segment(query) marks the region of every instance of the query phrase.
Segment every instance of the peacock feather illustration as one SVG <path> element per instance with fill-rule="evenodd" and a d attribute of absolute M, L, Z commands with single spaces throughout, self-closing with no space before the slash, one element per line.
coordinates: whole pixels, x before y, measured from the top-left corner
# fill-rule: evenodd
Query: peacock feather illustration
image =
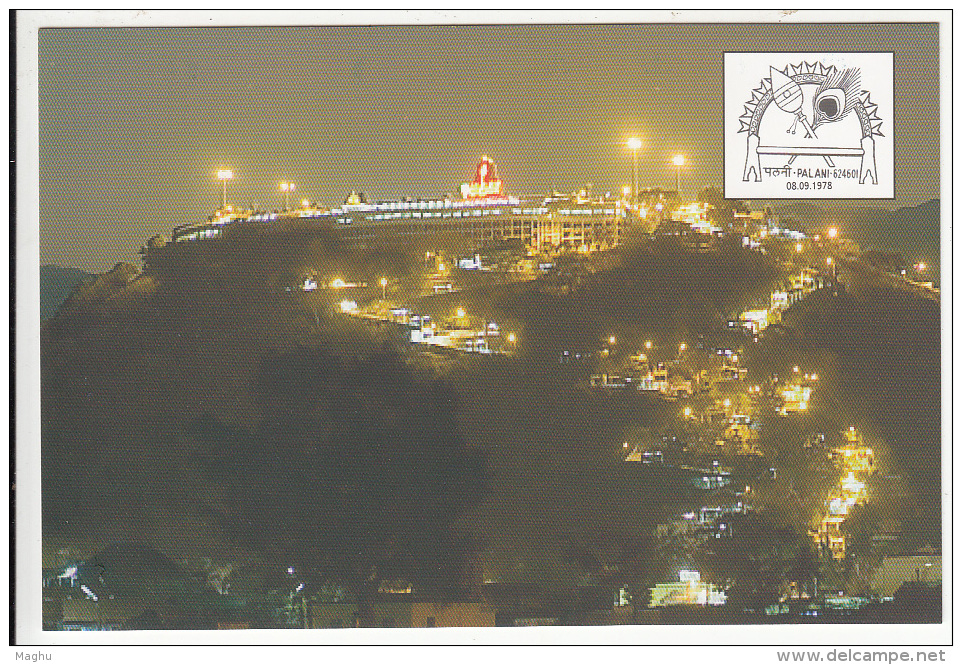
<path fill-rule="evenodd" d="M 819 86 L 815 93 L 813 104 L 814 108 L 814 122 L 813 129 L 825 124 L 842 120 L 855 108 L 860 101 L 861 85 L 861 77 L 860 70 L 856 68 L 846 68 L 833 70 Z"/>

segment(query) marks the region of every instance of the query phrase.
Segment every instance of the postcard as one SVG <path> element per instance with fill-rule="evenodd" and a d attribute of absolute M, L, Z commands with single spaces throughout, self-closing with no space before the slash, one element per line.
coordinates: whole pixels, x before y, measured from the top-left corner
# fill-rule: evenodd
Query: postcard
<path fill-rule="evenodd" d="M 951 641 L 951 299 L 944 319 L 941 290 L 951 288 L 951 13 L 946 11 L 627 11 L 437 12 L 34 11 L 15 11 L 15 412 L 11 454 L 14 567 L 12 647 L 18 659 L 82 658 L 179 657 L 147 646 L 595 644 L 646 645 L 656 662 L 712 652 L 724 662 L 944 660 Z"/>

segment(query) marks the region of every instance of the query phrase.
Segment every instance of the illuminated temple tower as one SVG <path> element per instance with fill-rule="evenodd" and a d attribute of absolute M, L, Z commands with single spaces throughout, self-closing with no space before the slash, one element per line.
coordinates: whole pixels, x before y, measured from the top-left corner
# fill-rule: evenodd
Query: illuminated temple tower
<path fill-rule="evenodd" d="M 503 194 L 503 182 L 498 179 L 496 165 L 484 154 L 476 168 L 475 179 L 470 183 L 461 184 L 461 191 L 463 199 L 501 198 Z"/>

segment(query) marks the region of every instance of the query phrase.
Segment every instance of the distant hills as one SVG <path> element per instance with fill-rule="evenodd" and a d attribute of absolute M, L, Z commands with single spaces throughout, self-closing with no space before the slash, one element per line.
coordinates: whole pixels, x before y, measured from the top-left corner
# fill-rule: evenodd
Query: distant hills
<path fill-rule="evenodd" d="M 940 201 L 934 198 L 919 205 L 891 210 L 876 206 L 854 207 L 828 207 L 807 201 L 795 201 L 775 206 L 774 211 L 784 219 L 793 219 L 814 233 L 814 226 L 837 224 L 845 235 L 850 237 L 864 249 L 875 249 L 900 252 L 909 264 L 922 260 L 934 268 L 930 278 L 938 282 L 941 246 Z"/>
<path fill-rule="evenodd" d="M 63 303 L 81 281 L 94 278 L 95 276 L 75 268 L 65 267 L 54 265 L 45 265 L 40 267 L 40 290 L 39 294 L 40 300 L 40 317 L 42 322 L 54 315 Z"/>

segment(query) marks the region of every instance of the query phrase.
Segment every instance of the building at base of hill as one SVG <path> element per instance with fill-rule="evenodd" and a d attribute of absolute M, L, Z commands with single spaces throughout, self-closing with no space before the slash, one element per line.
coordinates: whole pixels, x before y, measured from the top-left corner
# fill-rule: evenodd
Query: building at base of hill
<path fill-rule="evenodd" d="M 678 605 L 720 606 L 725 604 L 727 597 L 723 590 L 714 585 L 701 582 L 699 572 L 683 570 L 679 572 L 679 582 L 657 584 L 651 591 L 651 599 L 648 607 L 664 607 Z"/>
<path fill-rule="evenodd" d="M 491 605 L 480 601 L 436 601 L 405 597 L 409 594 L 385 594 L 369 603 L 314 603 L 309 608 L 309 625 L 313 628 L 347 628 L 354 627 L 399 628 L 469 627 L 495 627 L 495 610 Z"/>

